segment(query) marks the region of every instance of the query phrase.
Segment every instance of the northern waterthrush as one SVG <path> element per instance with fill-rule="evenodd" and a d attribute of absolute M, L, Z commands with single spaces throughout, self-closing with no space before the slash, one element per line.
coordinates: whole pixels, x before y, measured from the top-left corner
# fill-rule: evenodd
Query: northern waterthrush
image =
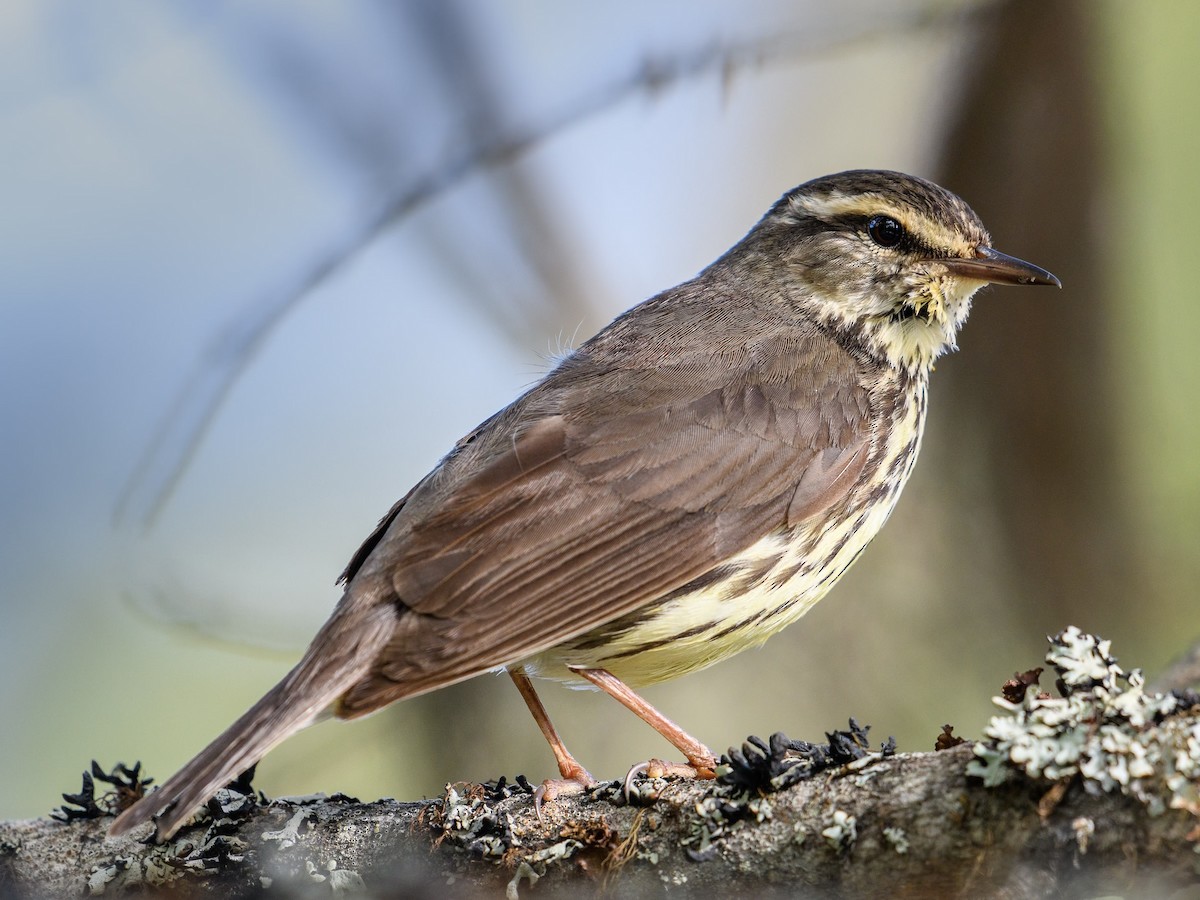
<path fill-rule="evenodd" d="M 159 837 L 173 833 L 198 805 L 285 738 L 329 712 L 347 719 L 500 667 L 509 671 L 555 752 L 563 781 L 546 781 L 537 800 L 591 781 L 556 735 L 526 673 L 604 689 L 660 731 L 688 760 L 687 771 L 712 776 L 713 752 L 653 709 L 629 689 L 695 671 L 762 641 L 799 617 L 828 591 L 886 521 L 914 465 L 925 421 L 928 376 L 935 358 L 953 347 L 974 293 L 986 283 L 1059 285 L 1050 272 L 995 251 L 979 218 L 960 198 L 926 180 L 887 171 L 853 171 L 809 181 L 785 195 L 737 245 L 693 279 L 632 308 L 561 361 L 539 384 L 470 433 L 386 515 L 344 570 L 345 593 L 295 669 L 158 791 L 126 810 L 111 828 L 117 834 L 156 817 Z"/>

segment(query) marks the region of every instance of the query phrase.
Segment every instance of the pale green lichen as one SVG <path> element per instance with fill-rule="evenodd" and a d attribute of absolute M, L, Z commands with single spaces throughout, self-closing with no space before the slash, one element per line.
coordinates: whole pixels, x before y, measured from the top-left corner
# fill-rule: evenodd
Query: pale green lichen
<path fill-rule="evenodd" d="M 524 855 L 519 861 L 513 877 L 506 886 L 506 900 L 518 900 L 521 879 L 527 880 L 532 888 L 538 880 L 545 875 L 551 863 L 567 861 L 584 845 L 580 842 L 572 839 L 567 839 L 544 848 Z"/>
<path fill-rule="evenodd" d="M 1144 803 L 1153 815 L 1174 807 L 1200 813 L 1200 720 L 1186 714 L 1192 705 L 1177 695 L 1147 692 L 1141 671 L 1124 672 L 1111 655 L 1110 642 L 1071 627 L 1053 638 L 1045 660 L 1056 670 L 1064 696 L 1052 697 L 1031 686 L 1018 704 L 998 697 L 994 701 L 1006 714 L 993 717 L 985 732 L 988 740 L 978 743 L 967 771 L 990 787 L 1003 783 L 1014 769 L 1035 780 L 1054 781 L 1080 776 L 1085 789 L 1094 794 L 1119 791 Z"/>
<path fill-rule="evenodd" d="M 857 818 L 839 809 L 834 809 L 831 818 L 831 824 L 822 830 L 821 834 L 832 848 L 840 852 L 847 852 L 857 840 Z"/>
<path fill-rule="evenodd" d="M 446 836 L 483 859 L 500 860 L 512 846 L 512 818 L 505 813 L 503 821 L 498 820 L 494 808 L 479 796 L 461 792 L 454 785 L 448 784 L 442 802 L 442 816 L 439 824 Z"/>
<path fill-rule="evenodd" d="M 566 838 L 537 849 L 524 846 L 515 831 L 512 815 L 498 808 L 494 798 L 489 799 L 479 785 L 462 792 L 455 786 L 447 783 L 437 823 L 445 837 L 452 840 L 474 856 L 498 863 L 508 857 L 515 866 L 515 872 L 506 889 L 506 897 L 517 897 L 520 882 L 525 879 L 532 885 L 547 872 L 551 864 L 566 862 L 585 846 L 581 840 Z"/>
<path fill-rule="evenodd" d="M 300 828 L 309 820 L 315 818 L 314 814 L 309 808 L 300 807 L 291 817 L 282 829 L 274 831 L 264 831 L 261 836 L 264 841 L 278 842 L 280 851 L 293 847 L 301 842 Z"/>
<path fill-rule="evenodd" d="M 532 888 L 541 876 L 524 860 L 520 861 L 512 878 L 506 886 L 505 896 L 507 900 L 519 900 L 519 888 L 521 880 L 527 880 Z"/>
<path fill-rule="evenodd" d="M 715 852 L 714 841 L 723 836 L 738 822 L 744 817 L 747 801 L 735 802 L 724 797 L 711 794 L 695 802 L 693 807 L 696 817 L 688 821 L 688 831 L 681 842 L 689 851 L 693 859 L 700 860 L 707 859 Z"/>
<path fill-rule="evenodd" d="M 773 818 L 773 807 L 769 800 L 765 797 L 753 797 L 747 803 L 747 808 L 757 823 L 761 824 Z"/>
<path fill-rule="evenodd" d="M 883 836 L 893 848 L 897 854 L 903 855 L 908 852 L 909 845 L 906 833 L 901 827 L 887 827 L 883 829 Z"/>
<path fill-rule="evenodd" d="M 1091 837 L 1094 835 L 1096 828 L 1094 820 L 1089 817 L 1078 817 L 1072 821 L 1072 829 L 1075 834 L 1077 847 L 1080 855 L 1086 855 Z"/>
<path fill-rule="evenodd" d="M 306 874 L 313 882 L 326 883 L 333 894 L 357 894 L 365 890 L 365 882 L 359 873 L 353 870 L 340 868 L 336 859 L 331 859 L 324 865 L 324 873 L 319 866 L 311 860 L 306 861 Z"/>
<path fill-rule="evenodd" d="M 97 866 L 92 869 L 87 880 L 87 894 L 92 895 L 99 895 L 104 893 L 109 884 L 116 880 L 121 870 L 116 863 Z"/>

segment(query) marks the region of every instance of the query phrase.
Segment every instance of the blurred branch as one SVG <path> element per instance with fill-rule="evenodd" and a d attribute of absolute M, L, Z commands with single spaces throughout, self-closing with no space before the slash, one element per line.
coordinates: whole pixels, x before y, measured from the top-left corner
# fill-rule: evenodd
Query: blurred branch
<path fill-rule="evenodd" d="M 848 18 L 841 30 L 789 32 L 726 45 L 714 44 L 684 53 L 648 59 L 636 69 L 572 100 L 564 109 L 526 127 L 496 122 L 493 127 L 449 148 L 435 169 L 405 179 L 391 188 L 375 208 L 278 291 L 245 306 L 206 346 L 147 446 L 115 507 L 114 518 L 119 525 L 131 521 L 144 530 L 152 527 L 170 499 L 235 385 L 277 328 L 298 305 L 380 237 L 420 209 L 477 173 L 506 167 L 551 136 L 638 95 L 652 96 L 677 84 L 716 73 L 727 82 L 745 69 L 814 56 L 933 27 L 968 24 L 984 6 L 933 3 L 900 7 L 896 14 Z"/>
<path fill-rule="evenodd" d="M 988 484 L 1014 580 L 1015 618 L 1051 631 L 1065 622 L 1116 616 L 1147 582 L 1145 548 L 1132 518 L 1119 451 L 1124 445 L 1112 359 L 1115 304 L 1107 271 L 1109 232 L 1103 212 L 1109 199 L 1098 76 L 1097 6 L 1076 0 L 1049 4 L 1033 0 L 1005 0 L 980 16 L 978 34 L 939 168 L 939 180 L 966 197 L 991 229 L 999 248 L 1047 266 L 1063 279 L 1063 293 L 1040 302 L 988 296 L 976 304 L 965 338 L 971 351 L 941 385 L 939 416 L 955 430 L 941 439 L 952 442 L 951 469 L 943 474 L 960 485 Z M 977 442 L 986 453 L 962 453 Z"/>
<path fill-rule="evenodd" d="M 587 292 L 576 276 L 581 270 L 572 257 L 571 222 L 557 221 L 552 206 L 545 199 L 543 186 L 520 166 L 505 165 L 494 167 L 488 183 L 511 224 L 518 254 L 533 265 L 539 283 L 541 308 L 531 315 L 529 297 L 501 297 L 505 287 L 478 267 L 478 254 L 463 242 L 457 228 L 437 242 L 445 272 L 463 281 L 461 295 L 477 300 L 517 346 L 532 333 L 551 334 L 555 320 L 588 320 Z M 483 63 L 488 57 L 477 44 L 460 6 L 440 0 L 425 0 L 385 8 L 415 23 L 417 31 L 427 38 L 431 56 L 438 68 L 437 76 L 449 89 L 455 106 L 467 126 L 467 144 L 482 145 L 504 129 L 511 116 L 496 73 L 485 70 Z M 504 312 L 505 298 L 514 308 Z"/>
<path fill-rule="evenodd" d="M 613 891 L 622 896 L 727 896 L 744 891 L 827 897 L 1086 897 L 1131 886 L 1173 888 L 1195 881 L 1188 833 L 1196 819 L 1179 811 L 1153 817 L 1143 805 L 1119 795 L 1093 796 L 1066 783 L 1050 789 L 1022 780 L 988 790 L 965 778 L 970 745 L 943 752 L 901 755 L 811 780 L 751 802 L 750 811 L 711 800 L 712 786 L 689 781 L 661 783 L 658 800 L 646 808 L 584 797 L 562 798 L 547 806 L 540 821 L 524 791 L 502 798 L 479 786 L 460 786 L 438 801 L 358 803 L 347 799 L 282 801 L 190 827 L 162 847 L 104 837 L 109 818 L 0 823 L 0 892 L 7 896 L 61 896 L 143 889 L 184 896 L 255 897 L 269 884 L 272 896 L 305 896 L 315 887 L 380 896 L 438 896 L 452 883 L 457 896 L 497 896 L 542 879 L 535 895 Z"/>

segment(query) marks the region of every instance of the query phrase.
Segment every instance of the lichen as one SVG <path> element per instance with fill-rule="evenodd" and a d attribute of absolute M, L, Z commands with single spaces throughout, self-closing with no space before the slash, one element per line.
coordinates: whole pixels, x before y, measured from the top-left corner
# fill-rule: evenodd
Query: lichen
<path fill-rule="evenodd" d="M 784 790 L 803 780 L 815 777 L 822 772 L 893 755 L 895 751 L 895 740 L 889 737 L 881 746 L 877 754 L 871 752 L 868 734 L 871 727 L 862 725 L 850 717 L 848 729 L 826 732 L 827 744 L 790 739 L 782 733 L 773 734 L 767 742 L 756 736 L 749 736 L 740 749 L 732 748 L 721 758 L 721 771 L 718 777 L 719 783 L 747 794 L 776 792 Z"/>
<path fill-rule="evenodd" d="M 1089 817 L 1077 817 L 1072 822 L 1072 830 L 1075 832 L 1077 848 L 1080 856 L 1086 855 L 1091 837 L 1094 835 L 1096 827 L 1093 819 Z"/>
<path fill-rule="evenodd" d="M 901 827 L 884 827 L 883 832 L 884 837 L 893 848 L 897 854 L 902 855 L 906 854 L 909 848 L 909 844 L 906 832 Z"/>
<path fill-rule="evenodd" d="M 103 769 L 96 760 L 92 760 L 90 770 L 83 771 L 81 792 L 74 794 L 62 793 L 65 804 L 49 813 L 52 818 L 64 823 L 99 818 L 105 815 L 120 813 L 142 797 L 153 779 L 142 777 L 140 760 L 131 768 L 119 762 L 110 772 Z M 95 796 L 95 784 L 97 780 L 113 788 L 100 797 Z"/>
<path fill-rule="evenodd" d="M 742 822 L 760 824 L 773 820 L 774 809 L 768 795 L 790 788 L 801 781 L 832 770 L 848 770 L 868 765 L 895 752 L 894 738 L 883 742 L 877 752 L 871 752 L 868 736 L 869 728 L 850 718 L 848 729 L 827 732 L 825 744 L 794 740 L 779 732 L 766 741 L 756 736 L 750 736 L 740 749 L 732 748 L 722 757 L 717 781 L 692 807 L 695 814 L 682 841 L 689 858 L 699 863 L 717 856 L 720 841 Z M 845 849 L 855 841 L 854 818 L 837 812 L 832 828 L 837 830 L 835 837 L 838 849 Z M 797 843 L 802 843 L 806 835 L 801 827 L 794 836 Z"/>
<path fill-rule="evenodd" d="M 821 834 L 833 850 L 843 853 L 848 852 L 853 846 L 857 839 L 857 817 L 836 808 L 832 813 L 829 826 L 822 830 Z"/>
<path fill-rule="evenodd" d="M 462 847 L 475 858 L 500 861 L 515 844 L 511 817 L 507 814 L 498 815 L 494 806 L 488 802 L 482 786 L 473 786 L 462 792 L 458 786 L 447 784 L 441 803 L 441 812 L 436 824 L 441 830 L 443 837 Z"/>
<path fill-rule="evenodd" d="M 1059 698 L 1029 686 L 1019 701 L 996 697 L 993 702 L 1005 712 L 992 718 L 985 731 L 988 740 L 978 743 L 967 771 L 990 787 L 1004 783 L 1015 770 L 1035 780 L 1054 782 L 1079 777 L 1086 791 L 1096 794 L 1118 791 L 1143 803 L 1154 816 L 1172 807 L 1200 815 L 1200 721 L 1190 713 L 1197 699 L 1192 695 L 1147 692 L 1141 671 L 1123 672 L 1112 655 L 1110 643 L 1072 626 L 1051 639 L 1046 659 L 1058 675 Z"/>
<path fill-rule="evenodd" d="M 278 850 L 285 850 L 303 841 L 299 831 L 306 821 L 315 818 L 311 810 L 301 807 L 292 816 L 282 829 L 274 831 L 264 831 L 261 836 L 264 841 L 271 841 L 278 842 Z"/>
<path fill-rule="evenodd" d="M 727 834 L 730 829 L 750 813 L 748 805 L 750 798 L 718 785 L 712 792 L 695 802 L 692 809 L 696 816 L 688 820 L 687 833 L 682 840 L 686 852 L 690 859 L 696 862 L 703 862 L 715 857 L 717 853 L 716 841 Z"/>
<path fill-rule="evenodd" d="M 621 844 L 620 835 L 606 823 L 566 822 L 553 840 L 531 843 L 528 835 L 518 835 L 512 815 L 500 807 L 501 802 L 516 794 L 531 795 L 532 789 L 524 779 L 518 779 L 516 786 L 509 786 L 502 780 L 484 785 L 447 785 L 441 801 L 433 806 L 429 825 L 441 833 L 440 841 L 451 841 L 473 857 L 513 868 L 514 874 L 506 889 L 506 896 L 516 897 L 521 880 L 527 880 L 531 885 L 544 876 L 552 865 L 566 863 L 584 849 L 601 851 L 610 855 L 618 851 Z M 597 785 L 597 791 L 609 790 L 614 785 Z"/>

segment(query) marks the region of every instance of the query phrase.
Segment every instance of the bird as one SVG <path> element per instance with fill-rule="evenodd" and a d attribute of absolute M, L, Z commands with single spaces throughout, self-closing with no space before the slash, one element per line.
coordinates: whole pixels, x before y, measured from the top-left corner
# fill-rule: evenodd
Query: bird
<path fill-rule="evenodd" d="M 109 831 L 115 836 L 154 820 L 154 840 L 168 839 L 213 795 L 290 735 L 324 718 L 355 719 L 393 703 L 489 672 L 508 672 L 554 753 L 560 775 L 537 788 L 536 806 L 595 783 L 559 737 L 533 685 L 532 677 L 605 691 L 649 724 L 685 757 L 686 764 L 651 760 L 633 767 L 632 773 L 713 777 L 719 760 L 709 748 L 644 701 L 634 689 L 697 671 L 765 640 L 803 615 L 832 588 L 887 520 L 916 461 L 926 418 L 929 375 L 940 355 L 955 349 L 974 294 L 986 284 L 1062 286 L 1051 272 L 996 250 L 978 215 L 957 195 L 923 178 L 890 171 L 854 170 L 810 180 L 783 195 L 739 242 L 695 277 L 632 307 L 564 357 L 533 387 L 470 432 L 383 517 L 341 574 L 342 597 L 293 670 L 176 774 L 118 815 Z"/>

